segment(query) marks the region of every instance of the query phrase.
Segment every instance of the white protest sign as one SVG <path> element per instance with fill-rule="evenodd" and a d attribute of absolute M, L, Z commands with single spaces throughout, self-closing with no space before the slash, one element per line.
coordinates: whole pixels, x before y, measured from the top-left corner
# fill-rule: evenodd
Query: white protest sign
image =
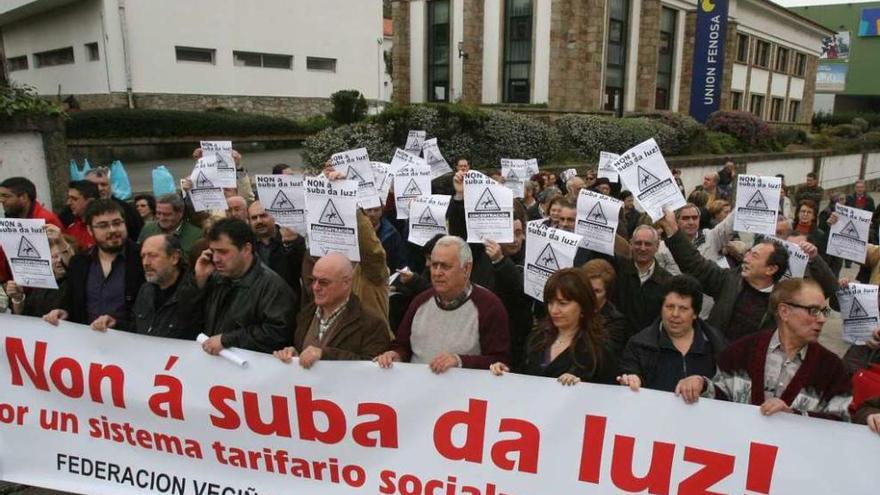
<path fill-rule="evenodd" d="M 610 182 L 615 183 L 619 182 L 619 174 L 616 168 L 612 167 L 612 163 L 620 157 L 620 155 L 603 151 L 600 152 L 598 172 L 597 178 L 608 178 Z"/>
<path fill-rule="evenodd" d="M 575 232 L 582 236 L 581 247 L 613 256 L 614 252 L 615 237 L 619 219 L 620 210 L 623 205 L 623 201 L 586 189 L 581 189 L 579 195 L 577 203 L 577 219 Z"/>
<path fill-rule="evenodd" d="M 509 189 L 481 173 L 474 171 L 470 171 L 465 174 L 463 182 L 464 194 L 465 217 L 467 230 L 467 242 L 481 243 L 485 238 L 500 243 L 513 242 L 513 194 Z"/>
<path fill-rule="evenodd" d="M 539 164 L 537 159 L 534 158 L 526 160 L 526 168 L 529 180 L 533 176 L 539 174 Z"/>
<path fill-rule="evenodd" d="M 678 209 L 687 203 L 678 188 L 655 140 L 652 138 L 630 149 L 611 164 L 620 173 L 620 179 L 624 186 L 633 193 L 635 200 L 650 216 L 654 222 L 663 217 L 665 208 Z"/>
<path fill-rule="evenodd" d="M 414 164 L 402 168 L 396 171 L 394 176 L 395 205 L 397 213 L 397 219 L 405 219 L 410 217 L 410 201 L 420 196 L 431 194 L 431 169 L 426 163 Z"/>
<path fill-rule="evenodd" d="M 0 218 L 0 243 L 6 256 L 15 283 L 23 287 L 54 289 L 58 288 L 52 267 L 52 258 L 43 219 L 26 219 Z"/>
<path fill-rule="evenodd" d="M 289 228 L 301 235 L 306 235 L 307 230 L 305 214 L 304 179 L 302 174 L 287 175 L 283 174 L 254 176 L 258 196 L 265 211 L 273 217 L 277 225 Z"/>
<path fill-rule="evenodd" d="M 374 180 L 374 184 L 376 185 L 378 194 L 383 205 L 385 202 L 391 187 L 393 177 L 389 176 L 389 164 L 381 162 L 373 161 L 371 163 L 371 168 L 373 172 Z"/>
<path fill-rule="evenodd" d="M 786 249 L 789 255 L 788 267 L 782 278 L 784 279 L 795 278 L 804 278 L 809 261 L 809 257 L 798 245 L 788 241 L 776 238 L 772 236 L 767 236 L 781 243 Z"/>
<path fill-rule="evenodd" d="M 403 150 L 416 155 L 419 155 L 423 149 L 423 145 L 426 139 L 426 131 L 422 130 L 410 130 L 408 133 L 407 140 Z"/>
<path fill-rule="evenodd" d="M 350 180 L 329 181 L 323 176 L 305 178 L 305 202 L 307 211 L 309 248 L 311 256 L 322 256 L 331 252 L 340 252 L 352 261 L 360 261 L 357 231 L 357 203 L 358 185 L 356 181 Z"/>
<path fill-rule="evenodd" d="M 200 144 L 203 154 L 203 158 L 214 158 L 217 170 L 217 180 L 216 185 L 223 188 L 233 188 L 237 187 L 236 172 L 236 168 L 232 153 L 232 141 L 201 141 Z"/>
<path fill-rule="evenodd" d="M 742 232 L 757 233 L 771 236 L 775 234 L 780 197 L 781 185 L 781 178 L 773 176 L 760 176 L 740 174 L 738 178 L 735 209 L 734 230 Z"/>
<path fill-rule="evenodd" d="M 382 205 L 371 165 L 366 147 L 333 154 L 331 160 L 335 169 L 343 173 L 348 180 L 354 180 L 358 182 L 358 205 L 362 208 L 370 208 L 379 207 Z"/>
<path fill-rule="evenodd" d="M 434 237 L 439 234 L 446 235 L 448 231 L 446 225 L 446 213 L 451 199 L 450 195 L 426 195 L 413 199 L 410 204 L 409 227 L 408 241 L 419 246 L 423 246 Z"/>
<path fill-rule="evenodd" d="M 419 156 L 397 148 L 388 167 L 388 174 L 394 175 L 396 171 L 404 167 L 412 165 L 427 165 L 427 162 Z"/>
<path fill-rule="evenodd" d="M 844 206 L 837 204 L 835 208 L 838 218 L 836 223 L 830 227 L 829 237 L 826 252 L 828 254 L 860 263 L 864 263 L 867 254 L 868 234 L 870 228 L 873 212 Z"/>
<path fill-rule="evenodd" d="M 218 495 L 225 494 L 392 495 L 615 494 L 619 493 L 796 495 L 809 494 L 859 495 L 876 493 L 880 440 L 864 426 L 781 413 L 766 417 L 754 406 L 704 399 L 690 406 L 673 394 L 642 388 L 637 394 L 624 386 L 582 383 L 566 388 L 551 378 L 510 373 L 498 378 L 485 370 L 453 368 L 441 374 L 431 374 L 425 364 L 395 363 L 391 369 L 380 369 L 374 362 L 322 360 L 306 372 L 266 354 L 235 350 L 248 364 L 245 368 L 204 352 L 196 342 L 152 337 L 113 330 L 103 333 L 63 320 L 57 328 L 37 318 L 0 314 L 0 338 L 6 358 L 0 362 L 1 462 L 4 481 L 70 492 L 103 495 Z"/>
<path fill-rule="evenodd" d="M 505 181 L 504 186 L 511 190 L 515 198 L 524 198 L 524 183 L 528 178 L 527 164 L 526 160 L 518 159 L 513 159 L 501 158 L 501 173 Z"/>
<path fill-rule="evenodd" d="M 211 210 L 225 210 L 228 208 L 225 196 L 222 188 L 219 184 L 217 164 L 213 156 L 200 158 L 197 162 L 191 175 L 192 188 L 189 192 L 189 196 L 196 212 Z"/>
<path fill-rule="evenodd" d="M 437 138 L 433 138 L 423 142 L 422 155 L 423 157 L 431 168 L 432 175 L 432 179 L 446 174 L 452 171 L 451 167 L 441 153 L 439 147 Z"/>
<path fill-rule="evenodd" d="M 854 283 L 850 282 L 847 287 L 838 289 L 837 296 L 840 307 L 840 313 L 843 320 L 843 340 L 854 345 L 863 345 L 870 340 L 875 330 L 880 329 L 880 308 L 878 308 L 878 286 L 874 285 Z"/>
<path fill-rule="evenodd" d="M 526 249 L 523 274 L 524 278 L 524 292 L 535 299 L 544 302 L 544 286 L 551 275 L 560 269 L 572 267 L 576 253 L 582 237 L 576 234 L 543 225 L 543 220 L 535 220 L 527 224 L 526 241 Z"/>

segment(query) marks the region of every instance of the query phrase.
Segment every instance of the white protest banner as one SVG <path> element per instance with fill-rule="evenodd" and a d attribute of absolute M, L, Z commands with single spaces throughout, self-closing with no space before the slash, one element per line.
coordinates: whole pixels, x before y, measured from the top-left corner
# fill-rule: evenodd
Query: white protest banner
<path fill-rule="evenodd" d="M 651 217 L 655 223 L 662 217 L 664 208 L 678 209 L 687 203 L 678 188 L 655 140 L 652 138 L 630 149 L 613 162 L 612 166 L 618 171 L 622 184 L 633 193 L 635 200 Z"/>
<path fill-rule="evenodd" d="M 537 159 L 534 158 L 526 160 L 526 168 L 529 180 L 533 176 L 539 174 L 539 164 Z"/>
<path fill-rule="evenodd" d="M 803 278 L 806 272 L 807 266 L 809 262 L 809 257 L 797 244 L 771 236 L 767 236 L 781 243 L 786 249 L 789 255 L 788 267 L 782 278 L 784 279 L 797 278 Z"/>
<path fill-rule="evenodd" d="M 781 186 L 781 178 L 773 176 L 760 176 L 740 174 L 738 178 L 735 209 L 734 230 L 742 232 L 757 233 L 773 236 L 776 231 L 777 217 L 779 206 Z"/>
<path fill-rule="evenodd" d="M 615 237 L 619 219 L 620 210 L 623 205 L 623 201 L 586 189 L 581 189 L 579 195 L 577 203 L 577 219 L 575 232 L 582 236 L 581 247 L 613 256 L 614 252 Z"/>
<path fill-rule="evenodd" d="M 371 168 L 373 172 L 374 180 L 375 186 L 376 184 L 378 194 L 383 205 L 384 205 L 392 184 L 393 177 L 389 175 L 389 164 L 381 162 L 373 161 L 371 163 Z"/>
<path fill-rule="evenodd" d="M 766 417 L 755 407 L 704 399 L 690 406 L 671 393 L 583 383 L 566 388 L 550 378 L 510 374 L 498 378 L 485 370 L 451 369 L 442 374 L 431 374 L 425 365 L 398 363 L 386 370 L 369 361 L 319 361 L 308 371 L 265 354 L 236 350 L 248 363 L 245 368 L 204 352 L 198 343 L 111 331 L 104 333 L 64 321 L 56 328 L 36 318 L 0 314 L 0 333 L 5 357 L 0 364 L 0 461 L 4 481 L 97 495 L 347 494 L 451 495 L 656 493 L 686 495 L 723 494 L 875 494 L 880 441 L 864 426 L 781 413 Z"/>
<path fill-rule="evenodd" d="M 619 174 L 616 168 L 612 167 L 612 163 L 620 157 L 620 155 L 602 151 L 600 154 L 597 178 L 608 178 L 610 182 L 615 183 L 619 182 Z"/>
<path fill-rule="evenodd" d="M 424 195 L 413 199 L 410 204 L 409 227 L 408 241 L 419 246 L 423 246 L 430 240 L 438 234 L 446 235 L 448 232 L 446 224 L 446 213 L 451 199 L 449 195 L 435 195 Z"/>
<path fill-rule="evenodd" d="M 52 258 L 47 236 L 44 227 L 45 219 L 28 219 L 0 218 L 0 247 L 2 247 L 16 284 L 23 287 L 58 289 L 52 266 Z"/>
<path fill-rule="evenodd" d="M 200 147 L 202 150 L 204 158 L 214 158 L 217 169 L 217 178 L 216 185 L 223 188 L 233 188 L 237 187 L 236 172 L 236 166 L 232 154 L 233 147 L 231 141 L 200 141 Z"/>
<path fill-rule="evenodd" d="M 501 173 L 505 181 L 504 186 L 511 190 L 515 198 L 524 198 L 524 183 L 528 178 L 527 165 L 526 160 L 518 159 L 513 159 L 501 158 Z"/>
<path fill-rule="evenodd" d="M 218 175 L 217 162 L 213 156 L 200 158 L 197 162 L 191 175 L 192 188 L 189 192 L 189 196 L 196 212 L 211 210 L 226 210 L 228 206 L 226 200 L 223 190 L 219 184 Z"/>
<path fill-rule="evenodd" d="M 578 247 L 582 240 L 580 235 L 543 225 L 542 219 L 528 222 L 526 230 L 526 249 L 523 274 L 524 278 L 524 293 L 544 303 L 543 293 L 546 282 L 553 273 L 564 268 L 572 267 Z"/>
<path fill-rule="evenodd" d="M 513 195 L 511 191 L 480 172 L 470 171 L 465 174 L 463 182 L 465 215 L 467 231 L 467 242 L 481 243 L 485 238 L 500 243 L 513 242 Z"/>
<path fill-rule="evenodd" d="M 872 212 L 844 206 L 837 204 L 835 208 L 838 218 L 836 223 L 830 227 L 829 238 L 826 250 L 827 254 L 860 263 L 864 263 L 867 253 L 868 234 L 872 218 Z"/>
<path fill-rule="evenodd" d="M 358 205 L 362 208 L 373 208 L 382 206 L 375 180 L 371 163 L 366 148 L 360 148 L 338 153 L 330 157 L 335 169 L 343 173 L 348 180 L 354 180 L 358 182 Z"/>
<path fill-rule="evenodd" d="M 352 180 L 343 180 L 329 181 L 323 175 L 305 178 L 305 200 L 308 223 L 307 227 L 310 255 L 321 256 L 331 252 L 343 253 L 350 261 L 360 261 L 357 231 L 357 205 L 358 183 Z"/>
<path fill-rule="evenodd" d="M 397 213 L 396 219 L 405 219 L 410 217 L 410 201 L 420 196 L 431 194 L 431 169 L 428 165 L 424 164 L 415 164 L 404 167 L 396 171 L 394 177 L 395 205 Z"/>
<path fill-rule="evenodd" d="M 847 287 L 838 288 L 837 297 L 840 307 L 840 314 L 843 320 L 843 340 L 853 345 L 863 345 L 871 340 L 874 331 L 880 328 L 880 308 L 878 308 L 878 286 L 850 282 Z"/>
<path fill-rule="evenodd" d="M 441 153 L 439 147 L 437 138 L 433 138 L 423 142 L 422 155 L 423 157 L 431 168 L 432 176 L 431 174 L 432 179 L 446 174 L 452 171 L 451 167 Z"/>
<path fill-rule="evenodd" d="M 274 218 L 277 225 L 289 228 L 301 235 L 306 235 L 307 231 L 305 213 L 304 184 L 304 178 L 302 174 L 287 175 L 283 174 L 273 175 L 255 175 L 254 177 L 258 196 L 264 209 Z"/>
<path fill-rule="evenodd" d="M 406 143 L 403 150 L 416 155 L 419 155 L 423 149 L 423 145 L 426 139 L 426 131 L 422 130 L 409 130 Z"/>

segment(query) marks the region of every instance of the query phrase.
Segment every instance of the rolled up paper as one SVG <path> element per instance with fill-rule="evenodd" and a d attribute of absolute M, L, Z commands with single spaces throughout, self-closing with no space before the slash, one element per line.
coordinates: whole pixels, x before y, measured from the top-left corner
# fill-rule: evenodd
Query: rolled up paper
<path fill-rule="evenodd" d="M 235 352 L 231 350 L 227 349 L 220 350 L 219 356 L 241 367 L 247 367 L 247 360 Z M 203 344 L 209 337 L 203 333 L 200 333 L 196 339 L 199 344 Z"/>

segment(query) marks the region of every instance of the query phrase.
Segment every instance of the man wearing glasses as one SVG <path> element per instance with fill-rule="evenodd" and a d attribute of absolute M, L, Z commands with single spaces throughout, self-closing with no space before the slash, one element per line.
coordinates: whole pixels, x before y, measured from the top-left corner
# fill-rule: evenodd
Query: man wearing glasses
<path fill-rule="evenodd" d="M 136 244 L 127 237 L 125 217 L 121 207 L 112 199 L 97 199 L 90 202 L 85 211 L 84 220 L 88 230 L 95 240 L 95 244 L 89 251 L 72 256 L 68 269 L 68 288 L 58 309 L 53 309 L 42 318 L 55 326 L 61 319 L 83 324 L 90 324 L 102 315 L 110 315 L 116 323 L 115 328 L 130 328 L 132 308 L 139 290 L 145 279 Z"/>
<path fill-rule="evenodd" d="M 817 341 L 830 311 L 821 288 L 815 281 L 803 279 L 789 279 L 777 284 L 770 299 L 770 307 L 775 319 L 777 328 L 750 335 L 733 343 L 719 356 L 715 378 L 691 376 L 680 381 L 675 391 L 688 403 L 696 402 L 700 396 L 760 406 L 761 414 L 770 415 L 779 412 L 786 412 L 848 421 L 850 417 L 848 410 L 852 397 L 850 380 L 841 360 Z"/>

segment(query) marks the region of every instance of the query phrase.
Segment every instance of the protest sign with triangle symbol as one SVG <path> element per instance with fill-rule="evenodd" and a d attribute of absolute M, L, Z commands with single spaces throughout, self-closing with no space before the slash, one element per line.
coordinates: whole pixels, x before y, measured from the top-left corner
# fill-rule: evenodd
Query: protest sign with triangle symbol
<path fill-rule="evenodd" d="M 512 167 L 508 172 L 506 179 L 514 181 L 519 181 L 520 179 L 516 172 Z"/>
<path fill-rule="evenodd" d="M 645 169 L 641 166 L 637 166 L 638 176 L 638 184 L 640 189 L 643 190 L 648 187 L 652 186 L 660 182 L 660 179 Z"/>
<path fill-rule="evenodd" d="M 22 236 L 19 244 L 18 251 L 18 257 L 23 258 L 38 259 L 42 258 L 36 248 L 26 237 Z"/>
<path fill-rule="evenodd" d="M 422 195 L 422 191 L 418 186 L 414 179 L 411 178 L 404 190 L 402 194 L 403 197 L 407 197 L 418 196 Z"/>
<path fill-rule="evenodd" d="M 438 224 L 436 220 L 431 213 L 429 206 L 426 206 L 422 213 L 419 217 L 417 223 L 423 225 L 428 225 L 437 226 Z"/>
<path fill-rule="evenodd" d="M 604 225 L 608 225 L 608 220 L 604 213 L 601 203 L 597 202 L 590 210 L 588 213 L 588 220 L 595 223 L 600 223 Z"/>
<path fill-rule="evenodd" d="M 197 177 L 196 182 L 196 188 L 199 189 L 213 188 L 215 187 L 212 181 L 211 181 L 205 176 L 204 172 L 200 171 Z"/>
<path fill-rule="evenodd" d="M 768 209 L 767 203 L 761 191 L 757 190 L 748 201 L 746 206 L 750 208 L 761 209 Z"/>
<path fill-rule="evenodd" d="M 276 195 L 270 206 L 270 209 L 275 210 L 293 210 L 295 207 L 292 201 L 286 195 L 283 190 L 279 190 Z"/>
<path fill-rule="evenodd" d="M 366 179 L 359 173 L 357 171 L 354 167 L 349 167 L 348 173 L 346 178 L 349 180 L 353 180 L 357 181 L 359 185 L 360 185 L 366 182 Z"/>
<path fill-rule="evenodd" d="M 324 224 L 340 226 L 344 226 L 345 224 L 333 202 L 332 199 L 328 199 L 319 219 L 319 222 Z"/>
<path fill-rule="evenodd" d="M 858 229 L 857 229 L 852 220 L 850 220 L 846 226 L 841 230 L 840 234 L 844 236 L 852 238 L 856 240 L 860 240 Z"/>
<path fill-rule="evenodd" d="M 230 161 L 232 156 L 222 152 L 216 152 L 215 154 L 216 160 L 216 164 L 218 169 L 224 169 L 235 168 L 233 164 Z"/>
<path fill-rule="evenodd" d="M 487 187 L 480 196 L 474 209 L 476 211 L 501 211 L 501 208 L 498 204 L 494 196 Z"/>
<path fill-rule="evenodd" d="M 869 317 L 867 312 L 857 298 L 854 297 L 852 305 L 849 314 L 849 319 L 865 318 Z"/>
<path fill-rule="evenodd" d="M 559 270 L 559 266 L 557 256 L 550 243 L 548 242 L 539 254 L 535 262 L 539 266 L 552 271 L 556 271 Z"/>

